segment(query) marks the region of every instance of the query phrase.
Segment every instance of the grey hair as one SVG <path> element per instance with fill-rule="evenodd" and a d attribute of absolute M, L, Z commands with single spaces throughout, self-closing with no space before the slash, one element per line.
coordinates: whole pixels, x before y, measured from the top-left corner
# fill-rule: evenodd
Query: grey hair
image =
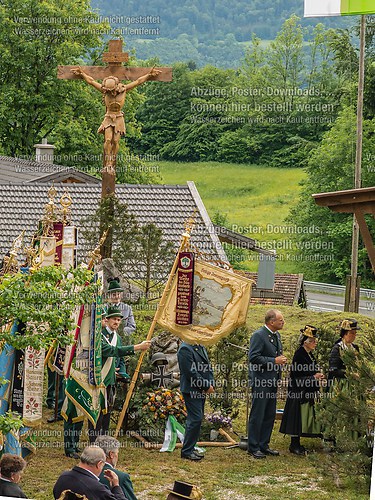
<path fill-rule="evenodd" d="M 275 309 L 271 309 L 267 311 L 265 315 L 265 324 L 268 324 L 271 320 L 275 319 L 278 313 L 282 313 L 279 310 Z"/>
<path fill-rule="evenodd" d="M 109 453 L 115 451 L 119 449 L 121 445 L 119 441 L 113 437 L 106 435 L 101 435 L 96 438 L 95 442 L 95 446 L 97 446 L 101 448 L 108 457 Z"/>
<path fill-rule="evenodd" d="M 100 447 L 96 446 L 87 446 L 83 451 L 80 458 L 81 462 L 85 464 L 90 465 L 92 466 L 97 464 L 100 461 L 105 461 L 106 457 L 104 452 Z"/>

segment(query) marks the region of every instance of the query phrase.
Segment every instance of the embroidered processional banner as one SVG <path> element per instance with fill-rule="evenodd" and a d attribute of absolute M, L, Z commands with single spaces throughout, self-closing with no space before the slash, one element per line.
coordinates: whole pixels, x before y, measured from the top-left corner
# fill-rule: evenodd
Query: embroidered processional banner
<path fill-rule="evenodd" d="M 101 409 L 105 407 L 105 388 L 101 380 L 102 358 L 101 354 L 102 308 L 102 296 L 99 292 L 94 303 L 84 307 L 83 311 L 77 311 L 77 324 L 79 329 L 74 356 L 72 356 L 72 345 L 66 349 L 64 372 L 69 373 L 65 389 L 66 397 L 61 414 L 67 419 L 70 417 L 73 422 L 82 421 L 86 416 L 95 426 L 98 419 Z M 102 280 L 102 272 L 94 276 L 94 281 Z"/>
<path fill-rule="evenodd" d="M 252 281 L 233 272 L 202 261 L 196 261 L 195 264 L 192 295 L 193 309 L 191 324 L 183 326 L 176 324 L 176 306 L 178 278 L 176 274 L 164 306 L 160 310 L 157 317 L 158 324 L 190 344 L 201 344 L 207 346 L 217 343 L 222 338 L 228 335 L 236 328 L 245 323 L 251 294 Z"/>

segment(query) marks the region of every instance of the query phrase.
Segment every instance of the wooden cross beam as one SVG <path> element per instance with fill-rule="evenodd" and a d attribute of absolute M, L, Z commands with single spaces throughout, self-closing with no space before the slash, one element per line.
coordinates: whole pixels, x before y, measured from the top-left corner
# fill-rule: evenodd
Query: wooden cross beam
<path fill-rule="evenodd" d="M 372 214 L 375 218 L 375 187 L 359 188 L 350 190 L 315 194 L 313 196 L 317 205 L 327 207 L 334 212 L 343 213 L 354 213 L 357 220 L 362 238 L 369 256 L 373 271 L 375 274 L 375 248 L 374 243 L 364 216 L 366 214 Z"/>
<path fill-rule="evenodd" d="M 96 80 L 102 80 L 106 77 L 111 76 L 115 76 L 121 80 L 129 80 L 133 81 L 140 77 L 145 75 L 149 72 L 149 68 L 145 67 L 137 67 L 123 66 L 122 63 L 128 61 L 129 59 L 128 53 L 122 52 L 122 40 L 109 40 L 109 51 L 103 54 L 103 62 L 108 64 L 105 66 L 83 66 L 85 73 Z M 81 78 L 75 74 L 70 71 L 78 66 L 60 66 L 58 68 L 58 78 L 72 80 Z M 162 72 L 153 79 L 157 81 L 172 81 L 172 68 L 164 67 L 156 68 Z"/>

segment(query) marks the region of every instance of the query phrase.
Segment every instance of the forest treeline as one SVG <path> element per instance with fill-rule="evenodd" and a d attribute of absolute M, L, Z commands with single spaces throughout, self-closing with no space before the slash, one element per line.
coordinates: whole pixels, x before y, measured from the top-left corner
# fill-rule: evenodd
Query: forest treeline
<path fill-rule="evenodd" d="M 245 53 L 246 45 L 252 38 L 253 34 L 265 40 L 270 40 L 274 38 L 284 22 L 293 14 L 303 17 L 303 0 L 236 0 L 232 2 L 221 0 L 193 0 L 177 2 L 173 0 L 151 0 L 147 2 L 141 2 L 134 0 L 96 0 L 92 3 L 102 15 L 110 17 L 111 25 L 118 28 L 119 32 L 126 40 L 129 47 L 135 50 L 139 58 L 148 59 L 157 54 L 160 61 L 164 64 L 192 60 L 200 67 L 209 64 L 225 68 L 238 66 Z M 343 27 L 353 22 L 348 19 L 327 18 L 323 21 L 329 27 Z M 314 27 L 316 20 L 307 18 L 301 21 L 303 27 Z"/>
<path fill-rule="evenodd" d="M 321 24 L 317 24 L 310 38 L 306 40 L 304 31 L 297 16 L 292 16 L 285 23 L 273 41 L 266 47 L 254 37 L 241 67 L 236 70 L 222 69 L 210 66 L 198 70 L 191 64 L 175 64 L 173 82 L 161 85 L 155 82 L 142 90 L 146 98 L 135 114 L 142 129 L 140 136 L 126 139 L 132 150 L 141 154 L 152 154 L 162 159 L 178 161 L 222 161 L 259 164 L 282 168 L 303 167 L 308 173 L 298 203 L 291 212 L 287 222 L 297 229 L 293 237 L 303 256 L 297 267 L 309 279 L 333 283 L 344 283 L 350 268 L 352 216 L 345 214 L 336 214 L 324 208 L 317 207 L 311 195 L 315 193 L 348 189 L 353 187 L 356 144 L 356 114 L 358 71 L 358 51 L 348 31 L 325 29 Z M 373 186 L 375 181 L 375 104 L 374 25 L 369 18 L 366 57 L 366 78 L 365 82 L 362 187 Z M 363 285 L 373 288 L 375 284 L 367 253 L 361 242 L 359 267 Z M 369 217 L 368 223 L 374 235 L 375 227 L 373 218 Z"/>
<path fill-rule="evenodd" d="M 346 35 L 325 28 L 320 23 L 314 28 L 311 39 L 307 39 L 298 17 L 292 16 L 285 23 L 273 41 L 265 48 L 260 38 L 254 38 L 239 69 L 221 69 L 211 66 L 198 69 L 191 63 L 179 63 L 175 65 L 173 82 L 165 84 L 153 83 L 141 90 L 146 99 L 138 109 L 136 116 L 142 127 L 142 134 L 138 137 L 128 137 L 131 148 L 139 153 L 150 153 L 166 160 L 183 161 L 223 161 L 245 163 L 256 163 L 279 167 L 306 167 L 310 152 L 320 143 L 323 134 L 331 128 L 344 104 L 344 95 L 349 99 L 355 99 L 355 91 L 349 84 L 357 79 L 357 55 Z"/>

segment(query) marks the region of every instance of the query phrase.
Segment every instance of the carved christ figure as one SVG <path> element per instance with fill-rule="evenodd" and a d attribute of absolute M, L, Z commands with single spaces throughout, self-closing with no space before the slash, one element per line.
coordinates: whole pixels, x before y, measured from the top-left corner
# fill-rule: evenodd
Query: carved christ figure
<path fill-rule="evenodd" d="M 84 72 L 80 66 L 71 70 L 74 74 L 79 76 L 96 89 L 102 92 L 106 111 L 103 121 L 98 130 L 98 133 L 104 134 L 104 158 L 103 165 L 104 169 L 113 174 L 115 173 L 115 169 L 116 159 L 119 148 L 120 137 L 125 134 L 125 128 L 124 115 L 122 111 L 125 102 L 126 92 L 152 79 L 162 72 L 154 68 L 151 69 L 149 73 L 128 84 L 122 84 L 116 76 L 109 76 L 103 79 L 101 84 Z"/>

